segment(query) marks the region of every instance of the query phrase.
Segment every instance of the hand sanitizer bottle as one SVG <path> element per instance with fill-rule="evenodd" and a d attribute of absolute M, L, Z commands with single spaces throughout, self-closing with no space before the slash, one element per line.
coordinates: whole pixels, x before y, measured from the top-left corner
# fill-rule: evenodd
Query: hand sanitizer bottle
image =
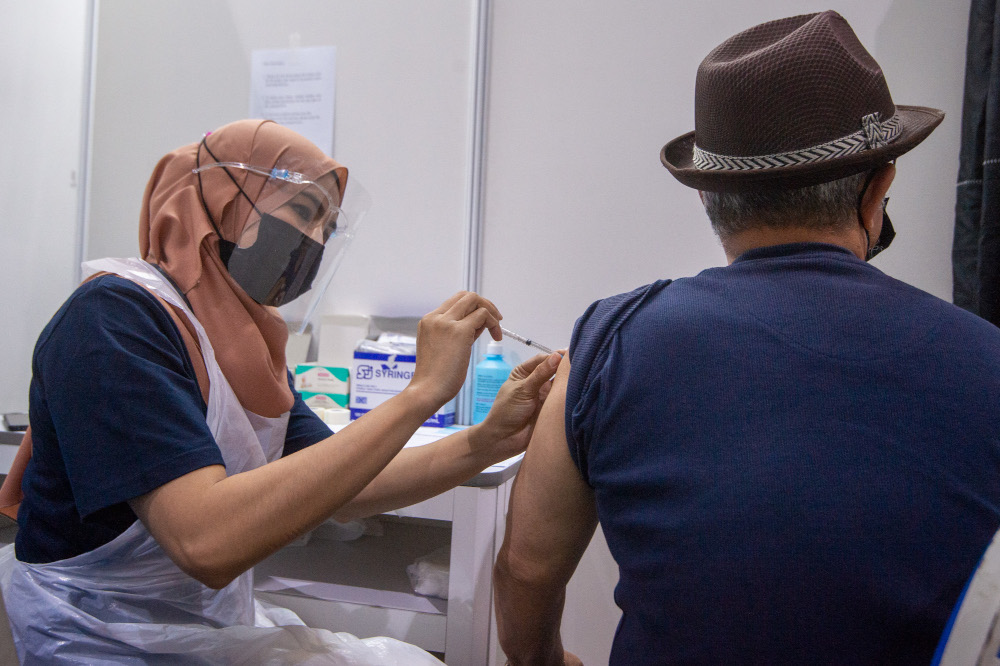
<path fill-rule="evenodd" d="M 490 341 L 487 346 L 487 357 L 475 366 L 474 373 L 474 398 L 472 424 L 478 424 L 484 420 L 490 409 L 502 384 L 506 381 L 513 368 L 503 360 L 503 347 L 500 342 Z"/>

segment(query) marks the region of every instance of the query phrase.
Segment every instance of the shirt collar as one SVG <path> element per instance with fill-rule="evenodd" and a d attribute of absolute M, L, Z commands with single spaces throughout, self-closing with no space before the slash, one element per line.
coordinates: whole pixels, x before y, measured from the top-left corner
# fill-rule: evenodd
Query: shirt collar
<path fill-rule="evenodd" d="M 750 249 L 738 256 L 732 263 L 735 264 L 741 262 L 759 259 L 778 258 L 801 255 L 830 254 L 842 254 L 858 259 L 849 249 L 835 244 L 812 242 L 799 242 L 766 246 Z"/>

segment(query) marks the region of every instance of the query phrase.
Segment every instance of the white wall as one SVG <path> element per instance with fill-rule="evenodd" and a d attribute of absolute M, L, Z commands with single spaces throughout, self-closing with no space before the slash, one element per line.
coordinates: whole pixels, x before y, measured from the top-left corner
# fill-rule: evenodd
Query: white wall
<path fill-rule="evenodd" d="M 3 1 L 0 28 L 0 92 L 0 144 L 3 154 L 0 170 L 0 284 L 4 285 L 2 343 L 0 347 L 0 411 L 27 411 L 31 353 L 39 332 L 75 285 L 77 256 L 79 245 L 77 220 L 80 188 L 87 50 L 88 3 L 83 1 L 37 0 L 30 2 Z"/>
<path fill-rule="evenodd" d="M 510 328 L 553 347 L 567 344 L 574 321 L 592 301 L 664 277 L 680 277 L 726 261 L 694 192 L 676 182 L 659 163 L 659 149 L 669 140 L 693 128 L 693 89 L 697 64 L 721 40 L 752 25 L 772 19 L 831 8 L 843 13 L 885 71 L 895 102 L 944 108 L 947 119 L 924 144 L 899 160 L 890 209 L 898 234 L 892 248 L 874 261 L 881 269 L 950 301 L 951 295 L 950 252 L 969 0 L 760 0 L 746 3 L 732 0 L 608 2 L 604 0 L 503 0 L 494 3 L 486 151 L 482 291 L 499 305 Z M 611 596 L 618 572 L 599 534 L 570 585 L 563 625 L 565 645 L 591 664 L 605 663 L 618 615 Z"/>
<path fill-rule="evenodd" d="M 469 137 L 472 121 L 473 3 L 442 0 L 402 3 L 391 0 L 300 0 L 295 2 L 174 0 L 170 2 L 136 3 L 129 0 L 100 0 L 94 119 L 93 176 L 87 258 L 137 254 L 138 214 L 146 181 L 158 158 L 174 148 L 200 139 L 203 132 L 248 115 L 250 58 L 253 49 L 288 48 L 295 34 L 301 46 L 335 46 L 337 63 L 334 155 L 369 192 L 374 204 L 323 303 L 322 311 L 400 316 L 427 313 L 463 286 Z"/>

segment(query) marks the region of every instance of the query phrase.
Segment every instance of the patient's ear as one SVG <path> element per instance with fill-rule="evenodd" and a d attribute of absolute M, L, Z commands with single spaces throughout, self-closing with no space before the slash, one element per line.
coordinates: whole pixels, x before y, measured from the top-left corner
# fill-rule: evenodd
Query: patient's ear
<path fill-rule="evenodd" d="M 895 164 L 890 163 L 878 169 L 872 177 L 870 182 L 861 199 L 860 208 L 861 220 L 873 240 L 880 235 L 883 213 L 883 201 L 894 179 L 896 169 Z"/>

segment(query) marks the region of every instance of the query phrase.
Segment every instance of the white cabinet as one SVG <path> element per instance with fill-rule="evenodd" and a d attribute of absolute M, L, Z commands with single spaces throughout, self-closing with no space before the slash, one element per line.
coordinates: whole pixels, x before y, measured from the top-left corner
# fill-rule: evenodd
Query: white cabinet
<path fill-rule="evenodd" d="M 466 484 L 422 503 L 377 518 L 384 533 L 380 536 L 366 535 L 352 541 L 334 541 L 314 536 L 306 545 L 287 547 L 255 567 L 258 598 L 294 610 L 308 625 L 352 633 L 361 637 L 383 635 L 400 639 L 440 654 L 449 666 L 480 666 L 504 663 L 497 640 L 492 601 L 492 566 L 501 543 L 510 487 L 520 458 L 490 468 Z M 443 546 L 450 550 L 448 599 L 440 599 L 414 594 L 405 566 Z"/>

